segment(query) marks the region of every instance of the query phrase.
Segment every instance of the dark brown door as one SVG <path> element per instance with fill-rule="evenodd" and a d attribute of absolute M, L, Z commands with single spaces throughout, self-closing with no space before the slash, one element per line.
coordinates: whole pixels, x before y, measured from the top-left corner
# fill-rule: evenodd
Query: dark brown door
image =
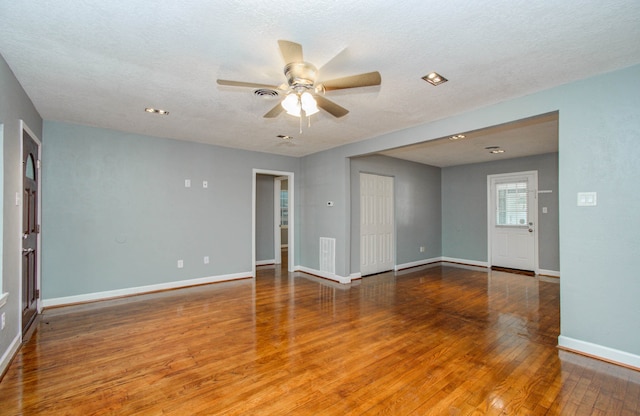
<path fill-rule="evenodd" d="M 24 334 L 35 318 L 37 313 L 37 300 L 39 296 L 39 291 L 37 285 L 38 247 L 37 247 L 39 227 L 38 220 L 38 188 L 39 174 L 38 145 L 35 141 L 27 132 L 23 130 L 23 213 L 22 246 L 22 329 Z"/>

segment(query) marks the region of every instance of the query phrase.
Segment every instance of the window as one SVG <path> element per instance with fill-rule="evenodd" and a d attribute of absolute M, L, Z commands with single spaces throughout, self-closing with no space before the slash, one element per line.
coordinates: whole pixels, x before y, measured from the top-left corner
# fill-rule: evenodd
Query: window
<path fill-rule="evenodd" d="M 25 172 L 25 176 L 30 179 L 35 180 L 36 180 L 35 173 L 35 165 L 34 158 L 32 154 L 29 154 L 27 160 L 26 168 Z"/>
<path fill-rule="evenodd" d="M 528 221 L 527 212 L 527 184 L 526 180 L 521 182 L 496 184 L 497 207 L 496 218 L 496 225 L 501 226 L 526 226 Z"/>

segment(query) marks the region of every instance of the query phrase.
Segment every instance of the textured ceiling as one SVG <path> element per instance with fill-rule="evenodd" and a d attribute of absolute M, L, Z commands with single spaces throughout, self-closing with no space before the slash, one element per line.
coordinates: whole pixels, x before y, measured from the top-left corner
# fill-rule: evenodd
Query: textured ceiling
<path fill-rule="evenodd" d="M 317 0 L 313 2 L 200 0 L 146 2 L 126 0 L 96 1 L 0 1 L 0 51 L 44 119 L 90 125 L 143 134 L 295 156 L 300 156 L 438 119 L 597 74 L 640 63 L 640 4 L 639 0 L 579 1 L 408 1 L 366 0 L 347 2 Z M 285 80 L 282 71 L 284 64 L 277 45 L 278 38 L 303 44 L 305 59 L 320 68 L 320 80 L 378 70 L 382 76 L 382 86 L 327 93 L 328 97 L 351 112 L 339 120 L 323 112 L 311 118 L 311 127 L 304 124 L 300 135 L 299 119 L 283 114 L 274 120 L 261 117 L 277 102 L 254 96 L 252 89 L 217 86 L 216 78 L 280 85 Z M 434 69 L 450 80 L 437 88 L 429 85 L 420 78 Z M 146 106 L 169 110 L 168 117 L 143 112 Z M 290 143 L 277 138 L 278 134 L 294 136 Z"/>
<path fill-rule="evenodd" d="M 558 148 L 558 113 L 555 112 L 470 132 L 459 132 L 455 135 L 412 145 L 388 150 L 379 153 L 388 156 L 417 162 L 434 166 L 443 167 L 485 162 L 557 152 Z M 490 153 L 495 149 L 503 150 L 503 153 Z M 457 135 L 463 135 L 463 138 L 453 139 Z"/>

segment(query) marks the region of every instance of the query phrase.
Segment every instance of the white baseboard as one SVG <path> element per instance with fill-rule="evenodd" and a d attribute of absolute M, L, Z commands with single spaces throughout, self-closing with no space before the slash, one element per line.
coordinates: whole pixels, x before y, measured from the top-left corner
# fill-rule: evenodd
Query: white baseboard
<path fill-rule="evenodd" d="M 329 273 L 314 269 L 303 266 L 296 266 L 294 270 L 304 272 L 331 280 L 336 281 L 340 283 L 347 284 L 351 283 L 351 276 L 346 277 L 335 274 Z"/>
<path fill-rule="evenodd" d="M 559 278 L 560 276 L 560 272 L 558 271 L 549 270 L 543 269 L 539 269 L 537 272 L 538 275 L 548 276 L 552 277 L 556 277 Z"/>
<path fill-rule="evenodd" d="M 437 258 L 426 259 L 410 262 L 402 264 L 399 264 L 394 267 L 394 271 L 397 271 L 409 268 L 421 266 L 428 264 L 435 263 L 442 261 L 442 257 L 435 257 Z"/>
<path fill-rule="evenodd" d="M 147 293 L 157 291 L 181 288 L 186 287 L 218 282 L 249 278 L 253 277 L 251 272 L 239 273 L 215 276 L 179 281 L 170 282 L 152 285 L 99 292 L 72 296 L 47 299 L 43 300 L 43 306 L 46 307 L 60 306 L 93 301 L 104 300 L 119 297 Z"/>
<path fill-rule="evenodd" d="M 9 346 L 0 359 L 0 378 L 4 374 L 14 356 L 17 352 L 21 345 L 22 338 L 20 333 L 18 333 Z"/>
<path fill-rule="evenodd" d="M 441 261 L 444 262 L 457 263 L 459 264 L 475 266 L 480 267 L 489 267 L 489 263 L 485 261 L 479 261 L 464 259 L 455 258 L 447 257 L 440 257 Z"/>
<path fill-rule="evenodd" d="M 559 348 L 580 353 L 596 358 L 634 368 L 640 370 L 640 355 L 632 354 L 627 352 L 596 344 L 560 335 L 558 338 L 558 346 Z"/>
<path fill-rule="evenodd" d="M 271 259 L 269 260 L 262 260 L 256 261 L 256 266 L 271 265 L 275 264 L 275 259 Z"/>
<path fill-rule="evenodd" d="M 353 273 L 349 275 L 350 280 L 355 280 L 360 279 L 362 278 L 362 274 L 359 272 L 355 273 Z"/>

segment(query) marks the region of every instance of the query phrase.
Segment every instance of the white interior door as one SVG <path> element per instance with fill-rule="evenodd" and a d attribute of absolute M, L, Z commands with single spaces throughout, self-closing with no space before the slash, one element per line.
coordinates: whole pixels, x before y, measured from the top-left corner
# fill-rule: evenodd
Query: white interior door
<path fill-rule="evenodd" d="M 363 276 L 393 269 L 395 247 L 394 240 L 394 200 L 393 181 L 392 177 L 361 173 L 360 178 L 360 233 L 361 237 L 360 244 L 360 271 Z"/>
<path fill-rule="evenodd" d="M 533 271 L 537 269 L 537 171 L 488 176 L 489 222 L 489 231 L 490 265 L 494 266 Z"/>

